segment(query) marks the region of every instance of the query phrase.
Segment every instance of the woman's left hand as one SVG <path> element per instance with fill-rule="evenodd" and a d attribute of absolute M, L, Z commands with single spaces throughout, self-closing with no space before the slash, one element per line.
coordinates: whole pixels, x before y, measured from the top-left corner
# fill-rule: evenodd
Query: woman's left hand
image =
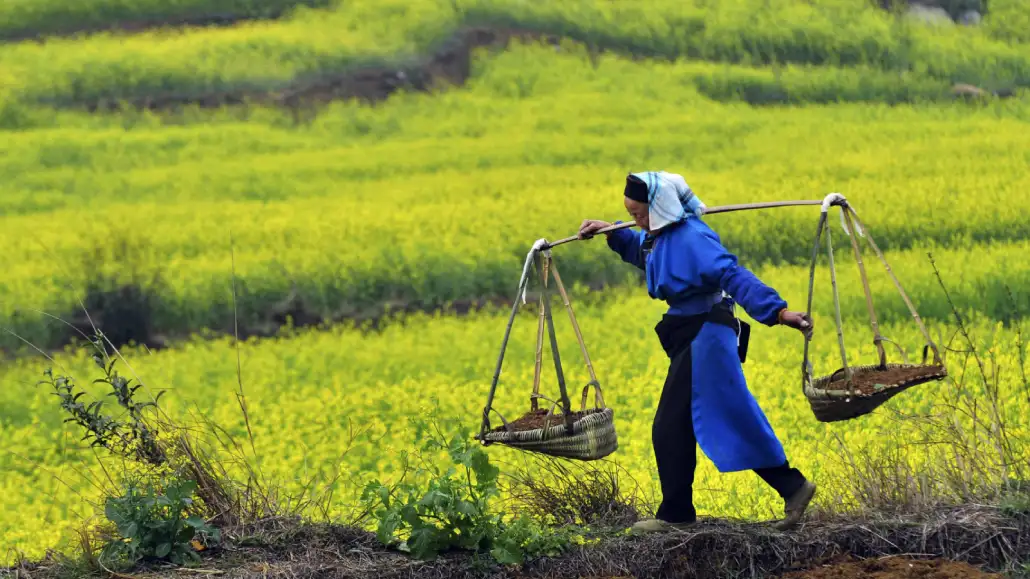
<path fill-rule="evenodd" d="M 814 324 L 809 316 L 802 313 L 785 310 L 780 313 L 779 320 L 781 324 L 791 327 L 800 331 L 804 334 L 806 338 L 811 338 Z"/>

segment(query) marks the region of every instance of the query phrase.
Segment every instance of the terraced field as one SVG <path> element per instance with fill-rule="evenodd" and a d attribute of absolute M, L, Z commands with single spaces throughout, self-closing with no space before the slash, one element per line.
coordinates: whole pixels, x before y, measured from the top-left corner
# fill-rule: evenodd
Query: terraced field
<path fill-rule="evenodd" d="M 9 79 L 9 99 L 23 103 L 43 103 L 64 107 L 106 107 L 124 99 L 139 105 L 248 98 L 266 100 L 282 90 L 290 93 L 310 91 L 357 66 L 370 65 L 403 68 L 417 62 L 419 57 L 453 43 L 454 31 L 465 26 L 522 30 L 566 38 L 602 49 L 663 58 L 687 58 L 735 64 L 826 65 L 852 67 L 865 78 L 860 84 L 831 70 L 817 75 L 812 89 L 811 73 L 763 74 L 742 72 L 704 83 L 711 94 L 722 99 L 741 92 L 758 93 L 758 100 L 911 100 L 940 98 L 953 81 L 985 85 L 988 89 L 1009 89 L 1030 84 L 1030 59 L 1020 47 L 1002 42 L 994 37 L 1027 39 L 1015 2 L 1001 5 L 996 27 L 992 18 L 985 32 L 935 31 L 897 24 L 876 8 L 838 0 L 814 5 L 792 2 L 681 3 L 664 0 L 643 5 L 626 1 L 600 4 L 587 0 L 557 4 L 530 4 L 497 0 L 423 0 L 413 3 L 390 0 L 383 2 L 347 2 L 328 12 L 304 10 L 284 21 L 245 24 L 231 30 L 206 30 L 175 34 L 156 32 L 127 38 L 106 33 L 87 39 L 51 40 L 42 45 L 23 43 L 0 48 L 0 63 Z M 800 91 L 793 99 L 780 95 Z"/>
<path fill-rule="evenodd" d="M 953 314 L 931 271 L 931 251 L 954 299 L 1005 369 L 1014 369 L 1021 355 L 1010 324 L 1030 313 L 1027 211 L 1030 207 L 1030 103 L 1019 89 L 1030 85 L 1030 12 L 1013 0 L 993 2 L 980 28 L 936 28 L 905 24 L 875 8 L 838 0 L 817 2 L 573 2 L 534 4 L 496 0 L 327 2 L 100 2 L 74 7 L 55 1 L 5 4 L 0 39 L 206 19 L 240 21 L 233 27 L 97 34 L 0 44 L 0 328 L 0 347 L 13 355 L 60 347 L 71 332 L 52 315 L 78 324 L 77 303 L 85 298 L 101 324 L 133 325 L 143 340 L 233 328 L 233 269 L 243 332 L 271 334 L 288 314 L 303 321 L 365 319 L 389 306 L 423 308 L 511 297 L 525 253 L 535 239 L 566 237 L 586 218 L 624 219 L 620 183 L 627 170 L 660 169 L 682 173 L 707 205 L 847 195 L 936 334 L 951 336 Z M 241 361 L 253 425 L 267 472 L 294 485 L 313 473 L 356 475 L 339 486 L 341 514 L 367 477 L 391 474 L 396 454 L 411 441 L 402 424 L 432 400 L 476 428 L 503 329 L 504 312 L 490 310 L 467 317 L 415 314 L 387 321 L 372 332 L 338 328 L 247 343 Z M 46 361 L 27 355 L 0 365 L 0 507 L 0 543 L 35 557 L 54 544 L 69 545 L 101 473 L 66 428 L 52 394 L 37 385 Z M 637 480 L 654 484 L 648 431 L 666 364 L 651 330 L 663 308 L 645 296 L 635 273 L 596 240 L 555 250 L 617 420 L 622 447 L 616 457 Z M 801 338 L 783 329 L 757 328 L 745 373 L 797 465 L 832 485 L 843 477 L 840 465 L 823 460 L 837 435 L 855 448 L 879 444 L 872 433 L 889 430 L 887 411 L 856 423 L 815 423 L 797 383 Z M 163 403 L 175 414 L 193 405 L 234 432 L 245 432 L 234 396 L 237 363 L 231 341 L 198 338 L 160 352 L 134 351 L 130 360 L 150 387 L 170 389 Z M 798 309 L 803 309 L 817 209 L 793 208 L 709 216 L 726 245 Z M 747 474 L 720 476 L 703 460 L 696 485 L 703 513 L 774 517 L 775 500 Z M 846 338 L 856 357 L 873 356 L 865 302 L 845 236 L 833 220 Z M 866 257 L 883 332 L 915 354 L 920 342 L 907 310 L 871 252 Z M 531 379 L 535 325 L 529 313 L 519 323 L 498 404 L 512 412 L 524 407 Z M 839 367 L 825 258 L 817 269 L 817 373 Z M 950 385 L 929 385 L 901 396 L 887 407 L 911 414 L 933 409 Z M 970 104 L 950 97 L 954 82 L 1014 93 L 1014 97 Z M 337 459 L 351 422 L 373 430 L 341 463 Z M 1006 374 L 1010 419 L 1026 418 L 1016 374 Z M 62 352 L 55 359 L 88 383 L 88 360 Z M 570 382 L 585 378 L 569 352 Z M 102 292 L 142 286 L 143 296 Z M 439 77 L 462 85 L 429 91 Z M 526 31 L 529 41 L 507 41 L 512 30 Z M 213 107 L 247 97 L 257 104 Z M 104 113 L 119 99 L 131 106 Z M 561 328 L 566 351 L 574 337 Z"/>
<path fill-rule="evenodd" d="M 932 245 L 965 250 L 985 241 L 1012 242 L 1026 238 L 1028 140 L 1021 102 L 978 111 L 962 105 L 895 109 L 858 105 L 764 111 L 715 103 L 683 83 L 713 65 L 635 63 L 609 56 L 590 68 L 585 53 L 559 53 L 529 45 L 479 63 L 467 89 L 439 96 L 403 96 L 374 109 L 338 104 L 308 127 L 284 127 L 267 111 L 248 121 L 223 112 L 210 122 L 171 126 L 143 118 L 124 128 L 125 118 L 83 119 L 9 135 L 0 166 L 8 208 L 1 237 L 7 250 L 0 260 L 9 277 L 0 298 L 0 318 L 32 342 L 54 343 L 65 329 L 30 309 L 71 318 L 89 278 L 105 271 L 120 280 L 160 272 L 167 283 L 155 287 L 154 332 L 177 335 L 203 328 L 225 329 L 232 324 L 230 233 L 241 283 L 239 311 L 244 326 L 261 326 L 295 286 L 307 316 L 337 318 L 372 312 L 384 302 L 433 306 L 452 301 L 507 295 L 531 240 L 568 236 L 584 218 L 621 218 L 619 182 L 625 167 L 661 166 L 680 171 L 709 205 L 759 200 L 813 199 L 838 190 L 851 199 L 887 250 Z M 805 262 L 817 212 L 802 208 L 712 217 L 728 245 L 752 267 Z M 631 272 L 595 252 L 572 248 L 563 256 L 571 278 L 587 284 L 624 281 Z M 97 244 L 113 246 L 125 239 L 133 256 L 101 265 L 85 260 Z M 624 85 L 616 95 L 605 93 L 615 77 Z"/>

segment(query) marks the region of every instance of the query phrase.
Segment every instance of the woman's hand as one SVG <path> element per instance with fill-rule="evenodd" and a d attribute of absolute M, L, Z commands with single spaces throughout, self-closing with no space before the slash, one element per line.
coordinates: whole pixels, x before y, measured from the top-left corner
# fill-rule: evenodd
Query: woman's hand
<path fill-rule="evenodd" d="M 781 311 L 778 318 L 780 324 L 796 329 L 802 332 L 806 338 L 811 338 L 814 324 L 811 318 L 807 315 L 803 313 L 795 312 L 786 309 Z"/>
<path fill-rule="evenodd" d="M 598 220 L 584 220 L 579 230 L 578 235 L 579 239 L 590 239 L 600 230 L 610 226 L 610 223 Z"/>

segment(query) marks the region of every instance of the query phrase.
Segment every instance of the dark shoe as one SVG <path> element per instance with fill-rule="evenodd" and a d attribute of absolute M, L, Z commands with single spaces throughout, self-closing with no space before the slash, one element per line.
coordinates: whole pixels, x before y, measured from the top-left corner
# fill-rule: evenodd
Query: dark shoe
<path fill-rule="evenodd" d="M 802 487 L 795 494 L 785 501 L 785 518 L 781 521 L 775 524 L 774 527 L 779 530 L 787 530 L 796 526 L 803 516 L 816 491 L 816 484 L 806 480 Z"/>

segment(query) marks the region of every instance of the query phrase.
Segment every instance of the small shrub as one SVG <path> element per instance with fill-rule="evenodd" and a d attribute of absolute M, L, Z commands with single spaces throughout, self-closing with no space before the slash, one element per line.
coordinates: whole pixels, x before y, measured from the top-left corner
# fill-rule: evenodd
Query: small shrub
<path fill-rule="evenodd" d="M 198 485 L 190 479 L 173 479 L 165 484 L 160 485 L 148 480 L 130 482 L 121 496 L 108 498 L 105 507 L 105 514 L 108 520 L 116 526 L 117 535 L 109 540 L 102 550 L 100 559 L 104 561 L 133 564 L 145 559 L 163 559 L 178 565 L 201 560 L 192 542 L 198 540 L 204 545 L 220 541 L 220 531 L 207 523 L 194 507 L 194 495 Z"/>
<path fill-rule="evenodd" d="M 160 466 L 166 462 L 165 452 L 157 442 L 156 434 L 142 413 L 148 408 L 154 408 L 164 392 L 159 392 L 152 402 L 138 402 L 134 397 L 142 384 L 132 384 L 132 380 L 120 375 L 114 368 L 115 360 L 94 354 L 92 359 L 105 375 L 94 382 L 109 384 L 111 391 L 107 395 L 115 398 L 119 406 L 128 411 L 128 420 L 119 420 L 101 412 L 104 404 L 103 400 L 96 400 L 86 405 L 78 399 L 86 395 L 86 391 L 77 391 L 74 381 L 66 376 L 54 376 L 52 369 L 47 368 L 44 372 L 46 379 L 40 383 L 47 383 L 61 400 L 61 409 L 71 416 L 64 421 L 77 423 L 86 433 L 81 440 L 90 440 L 90 446 L 101 447 L 117 454 L 139 460 L 153 466 Z M 101 334 L 93 344 L 99 349 L 104 338 Z"/>
<path fill-rule="evenodd" d="M 415 478 L 425 482 L 402 483 L 392 488 L 376 480 L 367 484 L 362 496 L 363 501 L 378 523 L 377 539 L 385 545 L 393 545 L 419 559 L 431 559 L 448 550 L 460 549 L 489 554 L 497 563 L 510 565 L 521 564 L 529 557 L 558 554 L 570 543 L 573 531 L 549 529 L 534 519 L 521 515 L 508 520 L 491 508 L 491 502 L 500 495 L 497 482 L 499 471 L 482 449 L 463 433 L 446 438 L 437 430 L 437 435 L 427 438 L 420 447 L 420 464 L 413 473 Z M 423 453 L 445 452 L 451 463 L 444 471 L 426 459 Z M 416 443 L 429 428 L 422 422 Z"/>

